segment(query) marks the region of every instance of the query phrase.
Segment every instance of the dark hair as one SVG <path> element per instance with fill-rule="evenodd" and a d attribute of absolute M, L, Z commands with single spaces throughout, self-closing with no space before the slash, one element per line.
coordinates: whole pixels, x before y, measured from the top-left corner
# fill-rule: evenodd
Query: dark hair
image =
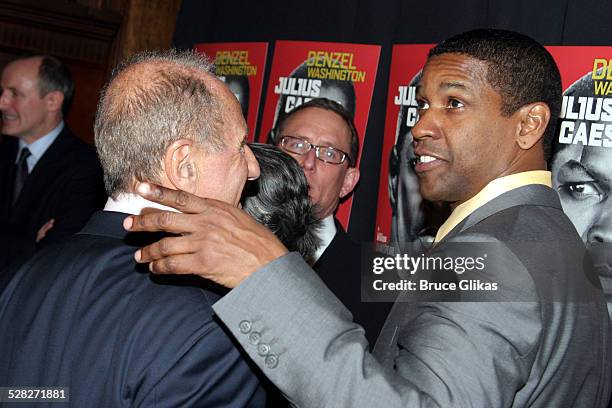
<path fill-rule="evenodd" d="M 543 102 L 547 104 L 551 112 L 551 117 L 543 137 L 544 158 L 548 158 L 561 106 L 561 80 L 558 68 L 550 53 L 541 44 L 529 37 L 519 33 L 497 29 L 477 29 L 456 35 L 442 42 L 430 50 L 428 59 L 443 54 L 463 54 L 488 63 L 487 80 L 491 87 L 502 96 L 502 115 L 509 116 L 526 104 L 537 102 Z"/>
<path fill-rule="evenodd" d="M 260 176 L 257 180 L 247 183 L 242 199 L 243 209 L 259 222 L 269 228 L 290 251 L 299 251 L 306 261 L 311 261 L 319 243 L 317 235 L 317 230 L 320 224 L 315 215 L 315 207 L 310 201 L 308 194 L 308 185 L 303 171 L 293 158 L 273 145 L 255 143 L 250 146 L 260 166 Z"/>
<path fill-rule="evenodd" d="M 311 108 L 318 108 L 330 111 L 341 117 L 346 124 L 350 132 L 350 136 L 349 167 L 355 167 L 359 152 L 359 139 L 352 115 L 340 104 L 332 100 L 325 98 L 315 98 L 295 108 L 285 116 L 279 118 L 274 128 L 272 140 L 276 143 L 280 142 L 276 139 L 282 130 L 285 123 L 292 115 L 304 109 Z"/>
<path fill-rule="evenodd" d="M 66 117 L 72 103 L 74 92 L 74 84 L 71 76 L 66 66 L 57 58 L 50 56 L 35 56 L 34 58 L 41 58 L 41 64 L 39 68 L 38 78 L 39 84 L 39 90 L 42 97 L 53 91 L 60 91 L 64 96 L 62 107 L 62 115 Z"/>

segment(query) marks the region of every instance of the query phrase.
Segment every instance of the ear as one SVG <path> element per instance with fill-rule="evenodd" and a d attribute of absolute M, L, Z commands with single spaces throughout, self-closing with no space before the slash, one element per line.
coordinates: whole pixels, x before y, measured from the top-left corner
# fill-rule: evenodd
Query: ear
<path fill-rule="evenodd" d="M 175 141 L 167 148 L 164 159 L 164 164 L 166 176 L 174 188 L 192 193 L 196 192 L 198 177 L 196 155 L 197 146 L 194 141 L 189 139 L 180 139 Z"/>
<path fill-rule="evenodd" d="M 355 187 L 360 177 L 360 173 L 358 168 L 350 167 L 347 171 L 344 177 L 343 183 L 340 191 L 339 198 L 342 198 L 348 195 Z"/>
<path fill-rule="evenodd" d="M 526 105 L 519 109 L 518 113 L 520 118 L 520 120 L 516 142 L 521 150 L 528 150 L 538 143 L 543 136 L 551 117 L 550 109 L 547 104 L 540 102 L 530 104 Z"/>
<path fill-rule="evenodd" d="M 52 91 L 45 95 L 44 97 L 46 104 L 47 110 L 51 112 L 56 112 L 61 111 L 62 106 L 64 99 L 64 94 L 59 91 Z"/>

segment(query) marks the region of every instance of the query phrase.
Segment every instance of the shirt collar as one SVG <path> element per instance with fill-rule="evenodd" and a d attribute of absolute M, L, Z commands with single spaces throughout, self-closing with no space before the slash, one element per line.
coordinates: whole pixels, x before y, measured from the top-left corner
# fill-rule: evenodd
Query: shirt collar
<path fill-rule="evenodd" d="M 541 184 L 550 187 L 552 186 L 550 171 L 538 170 L 534 170 L 513 174 L 495 179 L 490 182 L 478 193 L 473 197 L 456 207 L 449 217 L 437 232 L 434 242 L 439 242 L 455 227 L 468 216 L 477 209 L 504 193 L 520 187 L 532 184 Z"/>
<path fill-rule="evenodd" d="M 318 236 L 321 242 L 314 254 L 314 261 L 316 262 L 320 257 L 329 245 L 333 239 L 337 231 L 333 215 L 329 215 L 321 220 L 321 225 L 317 232 L 317 236 Z"/>
<path fill-rule="evenodd" d="M 169 207 L 147 200 L 140 196 L 132 193 L 121 193 L 114 199 L 109 197 L 104 208 L 104 211 L 122 212 L 122 213 L 138 215 L 144 212 L 146 213 L 145 209 L 154 209 L 167 211 L 178 212 L 176 209 Z"/>
<path fill-rule="evenodd" d="M 19 142 L 19 148 L 18 153 L 16 157 L 16 163 L 19 158 L 22 149 L 27 147 L 30 151 L 33 164 L 31 167 L 39 160 L 50 146 L 56 139 L 63 129 L 64 127 L 64 122 L 61 120 L 57 127 L 55 127 L 52 131 L 38 139 L 34 142 L 30 144 L 25 143 L 20 137 Z M 30 160 L 28 160 L 29 165 Z"/>

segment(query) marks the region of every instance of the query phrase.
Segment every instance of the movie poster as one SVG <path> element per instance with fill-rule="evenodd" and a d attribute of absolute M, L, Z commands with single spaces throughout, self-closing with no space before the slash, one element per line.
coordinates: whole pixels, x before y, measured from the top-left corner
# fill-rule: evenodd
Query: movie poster
<path fill-rule="evenodd" d="M 431 236 L 432 231 L 427 232 L 427 225 L 433 223 L 431 219 L 427 220 L 424 211 L 425 206 L 418 191 L 418 180 L 413 168 L 414 154 L 412 150 L 412 136 L 410 132 L 418 117 L 418 112 L 415 97 L 416 85 L 422 67 L 433 44 L 420 44 L 418 45 L 397 45 L 393 46 L 389 83 L 380 176 L 375 235 L 375 242 L 385 244 L 396 242 L 411 242 L 422 232 Z M 428 218 L 436 218 L 435 210 Z"/>
<path fill-rule="evenodd" d="M 355 125 L 360 137 L 360 145 L 363 146 L 381 46 L 341 43 L 312 42 L 300 41 L 276 41 L 265 102 L 263 118 L 258 139 L 261 142 L 273 142 L 270 133 L 279 116 L 285 115 L 294 108 L 313 98 L 324 97 L 337 101 L 355 116 Z M 339 206 L 336 217 L 346 230 L 348 227 L 353 196 L 351 195 Z"/>
<path fill-rule="evenodd" d="M 562 46 L 547 47 L 557 62 L 561 73 L 563 88 L 563 97 L 559 122 L 553 143 L 552 156 L 549 165 L 553 178 L 553 187 L 558 192 L 563 209 L 575 226 L 582 239 L 586 243 L 594 265 L 594 271 L 599 277 L 608 305 L 608 312 L 612 318 L 612 132 L 612 47 Z"/>
<path fill-rule="evenodd" d="M 262 42 L 246 42 L 244 43 L 201 43 L 194 46 L 195 50 L 208 56 L 215 62 L 215 74 L 227 84 L 230 89 L 235 95 L 240 103 L 243 115 L 246 119 L 249 130 L 248 142 L 253 142 L 255 138 L 255 132 L 263 84 L 268 43 Z"/>

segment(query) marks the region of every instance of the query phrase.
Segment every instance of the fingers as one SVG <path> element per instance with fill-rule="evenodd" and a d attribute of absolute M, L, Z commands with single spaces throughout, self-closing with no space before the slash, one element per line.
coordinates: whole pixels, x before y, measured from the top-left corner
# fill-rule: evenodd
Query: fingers
<path fill-rule="evenodd" d="M 136 261 L 140 263 L 144 263 L 156 261 L 163 258 L 179 255 L 193 253 L 195 249 L 191 239 L 181 236 L 177 237 L 168 237 L 137 250 L 134 256 Z"/>
<path fill-rule="evenodd" d="M 53 218 L 48 221 L 38 230 L 35 242 L 38 243 L 43 239 L 44 239 L 48 231 L 52 229 L 54 225 L 54 220 Z"/>
<path fill-rule="evenodd" d="M 194 265 L 198 262 L 196 257 L 192 254 L 182 254 L 178 255 L 175 255 L 153 261 L 149 263 L 149 270 L 154 273 L 159 274 L 193 274 Z"/>
<path fill-rule="evenodd" d="M 199 213 L 204 211 L 207 207 L 207 199 L 196 196 L 181 190 L 174 190 L 153 184 L 149 183 L 139 183 L 136 188 L 136 192 L 144 198 L 151 201 L 174 208 L 184 213 Z"/>
<path fill-rule="evenodd" d="M 184 214 L 166 211 L 160 211 L 137 215 L 129 216 L 124 219 L 123 225 L 126 230 L 134 232 L 141 231 L 154 232 L 163 231 L 176 234 L 187 233 L 193 231 L 194 227 L 192 220 L 188 215 Z"/>

